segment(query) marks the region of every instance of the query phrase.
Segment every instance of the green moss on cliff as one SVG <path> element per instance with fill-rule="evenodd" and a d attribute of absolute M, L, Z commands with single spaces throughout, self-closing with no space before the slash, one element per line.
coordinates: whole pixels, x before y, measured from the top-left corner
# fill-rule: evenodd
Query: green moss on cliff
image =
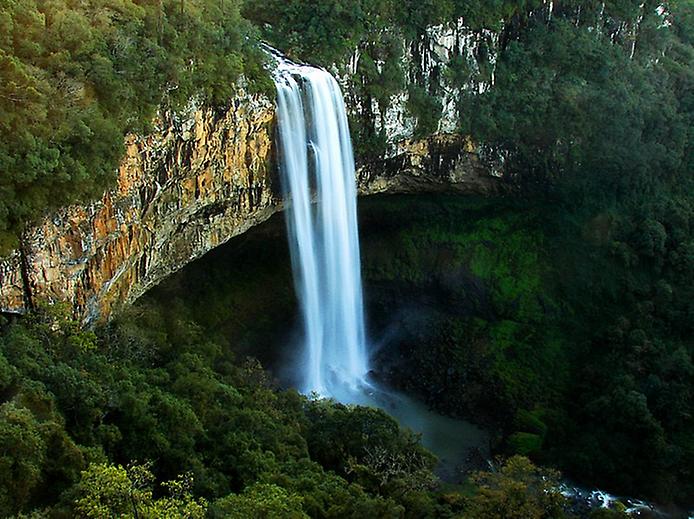
<path fill-rule="evenodd" d="M 660 499 L 686 501 L 691 460 L 691 394 L 686 387 L 693 382 L 691 331 L 691 269 L 681 267 L 692 228 L 692 206 L 664 190 L 657 202 L 624 206 L 596 214 L 571 214 L 540 199 L 531 202 L 470 200 L 451 197 L 393 197 L 363 202 L 363 255 L 371 315 L 375 328 L 391 330 L 378 354 L 379 373 L 391 382 L 421 393 L 431 405 L 452 414 L 488 419 L 503 428 L 506 439 L 497 448 L 533 455 L 541 461 L 558 463 L 576 477 L 624 492 L 649 494 Z"/>
<path fill-rule="evenodd" d="M 363 232 L 370 236 L 364 240 L 364 269 L 367 286 L 383 287 L 389 283 L 400 284 L 398 290 L 412 295 L 412 301 L 406 299 L 401 305 L 416 305 L 417 293 L 428 292 L 434 300 L 419 310 L 434 319 L 435 327 L 418 333 L 431 334 L 440 356 L 428 357 L 429 339 L 420 346 L 411 345 L 417 358 L 413 363 L 433 366 L 424 378 L 425 384 L 445 390 L 456 401 L 464 401 L 469 386 L 460 379 L 471 373 L 502 389 L 493 399 L 502 399 L 507 410 L 529 405 L 556 392 L 560 384 L 566 360 L 562 352 L 560 335 L 552 321 L 552 286 L 547 274 L 551 268 L 542 245 L 543 237 L 536 224 L 537 216 L 514 211 L 512 207 L 452 197 L 421 198 L 391 200 L 379 208 L 378 228 L 371 227 L 366 215 Z M 442 370 L 438 364 L 446 358 L 457 359 Z M 385 240 L 389 255 L 373 250 L 384 246 Z M 362 204 L 368 216 L 370 202 Z M 544 370 L 535 369 L 540 365 L 546 366 Z M 471 402 L 469 408 L 481 404 Z"/>

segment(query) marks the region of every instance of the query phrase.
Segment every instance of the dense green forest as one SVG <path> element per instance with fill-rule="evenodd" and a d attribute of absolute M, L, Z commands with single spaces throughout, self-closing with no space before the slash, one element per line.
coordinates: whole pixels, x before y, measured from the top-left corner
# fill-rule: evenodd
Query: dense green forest
<path fill-rule="evenodd" d="M 177 110 L 193 99 L 224 106 L 242 75 L 251 90 L 269 92 L 273 89 L 256 43 L 263 38 L 300 60 L 341 68 L 359 48 L 362 57 L 350 80 L 356 95 L 386 108 L 393 93 L 406 89 L 408 110 L 417 117 L 416 136 L 425 137 L 437 128 L 441 82 L 405 69 L 402 58 L 422 46 L 426 27 L 462 19 L 482 40 L 472 61 L 460 54 L 436 76 L 460 88 L 458 132 L 471 136 L 514 193 L 502 199 L 406 198 L 364 203 L 364 270 L 373 325 L 385 327 L 397 319 L 403 331 L 377 358 L 379 377 L 422 396 L 432 406 L 448 414 L 476 419 L 499 433 L 495 450 L 509 459 L 496 472 L 475 474 L 464 487 L 449 487 L 435 480 L 433 456 L 383 412 L 308 399 L 292 391 L 279 391 L 257 361 L 238 353 L 271 341 L 267 314 L 240 345 L 230 343 L 241 318 L 256 319 L 266 302 L 250 276 L 232 290 L 208 271 L 208 307 L 151 298 L 96 333 L 82 330 L 60 308 L 45 308 L 25 317 L 2 320 L 0 338 L 0 516 L 36 511 L 33 517 L 204 517 L 561 517 L 568 514 L 555 487 L 557 474 L 532 465 L 557 467 L 580 482 L 689 507 L 694 495 L 694 149 L 694 1 L 555 1 L 551 10 L 541 1 L 387 0 L 200 0 L 122 1 L 6 0 L 0 7 L 0 253 L 15 247 L 25 225 L 58 205 L 98 197 L 114 178 L 126 131 L 148 131 L 158 108 Z M 351 114 L 352 131 L 361 157 L 382 153 L 385 138 L 367 112 Z M 247 311 L 220 325 L 235 294 L 244 294 Z M 421 293 L 430 297 L 417 313 L 395 314 L 396 303 L 421 300 Z M 271 315 L 283 324 L 291 323 L 291 307 Z M 291 285 L 277 297 L 291 305 Z"/>
<path fill-rule="evenodd" d="M 0 177 L 0 253 L 16 246 L 19 233 L 26 222 L 64 204 L 99 197 L 114 179 L 122 153 L 124 133 L 131 131 L 147 131 L 158 109 L 178 109 L 193 99 L 221 104 L 228 100 L 240 75 L 245 75 L 251 88 L 268 90 L 273 86 L 262 68 L 263 56 L 254 45 L 256 30 L 239 14 L 239 3 L 235 0 L 191 2 L 177 1 L 148 2 L 115 0 L 78 2 L 45 0 L 7 0 L 0 7 Z"/>
<path fill-rule="evenodd" d="M 4 401 L 0 407 L 0 512 L 4 516 L 34 509 L 34 513 L 22 517 L 230 517 L 234 518 L 373 517 L 497 517 L 498 510 L 509 511 L 505 517 L 561 517 L 564 500 L 557 488 L 557 473 L 535 468 L 525 457 L 510 458 L 497 472 L 476 474 L 470 488 L 443 488 L 432 473 L 435 458 L 381 410 L 337 404 L 327 400 L 310 400 L 293 391 L 276 391 L 256 360 L 235 358 L 228 342 L 206 335 L 186 314 L 147 304 L 124 315 L 97 335 L 83 330 L 55 306 L 13 323 L 4 322 L 0 343 L 0 388 Z"/>
<path fill-rule="evenodd" d="M 694 431 L 692 420 L 694 369 L 692 361 L 692 265 L 682 269 L 677 245 L 666 238 L 659 253 L 642 246 L 648 230 L 606 214 L 580 220 L 562 217 L 563 210 L 538 201 L 493 201 L 419 196 L 364 202 L 363 251 L 367 292 L 372 300 L 370 315 L 379 330 L 395 321 L 400 334 L 377 354 L 381 375 L 389 383 L 423 395 L 431 406 L 453 415 L 482 420 L 503 431 L 497 447 L 500 452 L 529 455 L 538 463 L 559 467 L 572 477 L 625 494 L 649 496 L 662 502 L 691 503 Z M 670 223 L 668 235 L 689 232 Z M 690 208 L 681 221 L 690 225 L 694 216 Z"/>

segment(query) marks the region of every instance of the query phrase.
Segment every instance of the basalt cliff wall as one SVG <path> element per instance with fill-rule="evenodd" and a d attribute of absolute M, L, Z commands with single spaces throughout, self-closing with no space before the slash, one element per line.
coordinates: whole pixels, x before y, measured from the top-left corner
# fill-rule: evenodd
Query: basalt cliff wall
<path fill-rule="evenodd" d="M 66 302 L 82 322 L 88 325 L 107 318 L 121 306 L 131 303 L 148 289 L 194 259 L 272 216 L 283 208 L 273 144 L 275 119 L 274 103 L 267 96 L 240 91 L 225 107 L 214 109 L 193 104 L 183 113 L 161 114 L 151 135 L 127 135 L 125 155 L 119 168 L 116 185 L 95 203 L 65 207 L 25 232 L 20 248 L 0 261 L 0 312 L 21 313 L 43 302 Z M 473 142 L 442 130 L 421 141 L 413 139 L 407 121 L 396 115 L 387 119 L 401 131 L 389 133 L 388 153 L 378 158 L 361 158 L 356 176 L 359 194 L 447 191 L 490 194 L 504 189 L 500 181 L 483 162 Z"/>

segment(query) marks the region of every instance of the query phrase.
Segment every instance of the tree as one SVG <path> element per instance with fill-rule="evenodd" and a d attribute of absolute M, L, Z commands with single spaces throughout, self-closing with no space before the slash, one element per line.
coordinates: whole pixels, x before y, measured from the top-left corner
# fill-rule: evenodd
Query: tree
<path fill-rule="evenodd" d="M 26 408 L 18 406 L 12 402 L 6 402 L 0 406 L 0 512 L 4 515 L 10 515 L 19 511 L 28 502 L 35 487 L 41 483 L 43 466 L 46 456 L 46 443 L 41 431 L 41 426 L 32 413 Z"/>
<path fill-rule="evenodd" d="M 302 497 L 273 484 L 259 484 L 247 487 L 242 494 L 233 494 L 218 500 L 212 505 L 212 517 L 235 519 L 261 518 L 286 519 L 308 519 L 308 515 L 302 510 Z"/>
<path fill-rule="evenodd" d="M 497 471 L 478 472 L 471 478 L 477 487 L 475 495 L 468 499 L 465 516 L 474 519 L 495 519 L 501 517 L 508 519 L 552 519 L 564 517 L 563 507 L 566 501 L 559 490 L 559 472 L 536 467 L 525 457 L 515 456 L 505 461 Z"/>
<path fill-rule="evenodd" d="M 181 476 L 177 479 L 162 484 L 168 490 L 169 496 L 154 499 L 153 494 L 154 477 L 150 470 L 150 465 L 131 465 L 127 469 L 119 465 L 101 464 L 93 464 L 84 472 L 77 487 L 78 497 L 75 503 L 79 517 L 90 518 L 116 517 L 150 519 L 201 519 L 205 517 L 208 503 L 203 499 L 195 499 L 192 495 L 192 477 L 188 474 Z"/>

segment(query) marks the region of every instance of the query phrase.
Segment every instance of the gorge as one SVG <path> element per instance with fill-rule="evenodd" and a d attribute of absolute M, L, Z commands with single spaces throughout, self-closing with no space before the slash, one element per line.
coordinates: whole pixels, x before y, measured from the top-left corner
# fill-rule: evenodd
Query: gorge
<path fill-rule="evenodd" d="M 179 268 L 262 221 L 283 208 L 273 141 L 276 116 L 272 94 L 250 90 L 249 85 L 237 84 L 225 102 L 212 107 L 192 97 L 179 110 L 159 110 L 150 132 L 129 133 L 124 141 L 125 153 L 118 166 L 115 184 L 94 202 L 61 207 L 24 230 L 18 248 L 0 258 L 0 311 L 20 313 L 42 302 L 67 301 L 81 321 L 90 325 L 109 318 L 118 308 L 129 304 Z M 383 114 L 357 75 L 350 79 L 350 69 L 359 62 L 355 52 L 353 64 L 339 67 L 338 76 L 346 94 L 350 120 L 361 136 L 362 131 L 383 131 L 385 150 L 374 151 L 361 145 L 357 155 L 357 190 L 360 195 L 390 193 L 454 192 L 491 195 L 502 194 L 509 189 L 486 149 L 469 137 L 455 132 L 456 107 L 452 97 L 459 87 L 444 85 L 446 109 L 429 113 L 437 128 L 425 134 L 415 134 L 416 116 L 404 105 L 411 79 L 406 80 L 393 95 L 394 102 Z M 422 63 L 407 58 L 404 67 L 408 78 L 434 72 L 454 61 L 459 52 L 473 60 L 492 34 L 477 34 L 459 21 L 453 28 L 429 26 L 422 41 L 411 42 Z M 487 87 L 471 78 L 465 88 L 479 90 Z M 408 45 L 404 38 L 397 45 Z"/>
<path fill-rule="evenodd" d="M 689 518 L 694 501 L 694 200 L 692 138 L 694 123 L 694 5 L 692 1 L 402 0 L 202 0 L 122 1 L 13 0 L 0 8 L 0 517 L 232 518 L 563 519 Z"/>
<path fill-rule="evenodd" d="M 90 324 L 109 317 L 114 310 L 128 304 L 188 262 L 263 221 L 282 208 L 281 191 L 273 159 L 273 130 L 276 116 L 272 101 L 266 96 L 239 91 L 224 110 L 192 105 L 181 114 L 163 113 L 156 121 L 155 131 L 148 135 L 129 135 L 126 140 L 126 154 L 118 170 L 117 186 L 94 203 L 65 207 L 24 232 L 21 247 L 0 260 L 0 310 L 7 312 L 22 312 L 40 302 L 67 301 L 81 321 Z M 504 186 L 489 170 L 475 148 L 456 135 L 440 135 L 420 140 L 405 140 L 395 144 L 398 152 L 390 159 L 363 161 L 356 173 L 358 194 L 364 194 L 445 191 L 493 194 L 503 192 Z"/>
<path fill-rule="evenodd" d="M 338 83 L 327 71 L 304 65 L 297 65 L 271 49 L 278 65 L 274 74 L 278 92 L 278 135 L 280 142 L 278 160 L 287 208 L 285 212 L 294 282 L 301 310 L 303 353 L 293 360 L 298 372 L 298 387 L 303 392 L 314 397 L 331 398 L 339 402 L 373 406 L 384 409 L 403 426 L 422 436 L 423 444 L 439 456 L 439 472 L 454 482 L 473 452 L 483 461 L 488 452 L 485 433 L 469 423 L 440 416 L 412 398 L 389 389 L 369 378 L 371 350 L 366 333 L 363 302 L 354 159 L 344 103 Z"/>

